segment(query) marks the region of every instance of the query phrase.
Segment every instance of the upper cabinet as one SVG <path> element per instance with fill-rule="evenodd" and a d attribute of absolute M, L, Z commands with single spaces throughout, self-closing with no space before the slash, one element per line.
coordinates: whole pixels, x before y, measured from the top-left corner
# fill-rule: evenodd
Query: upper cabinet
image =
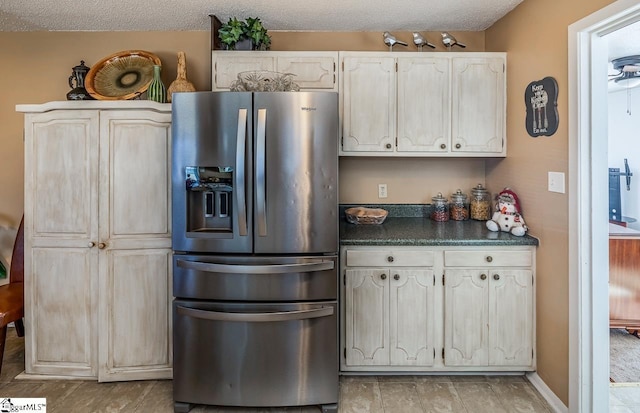
<path fill-rule="evenodd" d="M 245 71 L 264 70 L 295 74 L 293 81 L 298 84 L 302 90 L 313 91 L 338 91 L 338 85 L 336 72 L 337 68 L 338 52 L 276 52 L 254 51 L 212 51 L 212 91 L 221 91 L 228 90 L 237 78 L 238 73 Z"/>
<path fill-rule="evenodd" d="M 340 81 L 342 124 L 342 140 L 340 155 L 345 156 L 404 156 L 499 157 L 506 156 L 505 118 L 506 104 L 506 53 L 447 53 L 389 52 L 341 52 L 340 56 L 341 72 Z"/>

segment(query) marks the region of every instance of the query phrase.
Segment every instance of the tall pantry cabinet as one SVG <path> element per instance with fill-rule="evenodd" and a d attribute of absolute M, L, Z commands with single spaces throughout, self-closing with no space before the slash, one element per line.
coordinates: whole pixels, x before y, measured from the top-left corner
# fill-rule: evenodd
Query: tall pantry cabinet
<path fill-rule="evenodd" d="M 25 113 L 25 283 L 25 374 L 99 378 L 104 381 L 170 378 L 172 374 L 171 321 L 171 235 L 170 176 L 171 120 L 170 105 L 146 101 L 78 102 L 52 102 L 41 105 L 18 105 L 17 110 Z"/>

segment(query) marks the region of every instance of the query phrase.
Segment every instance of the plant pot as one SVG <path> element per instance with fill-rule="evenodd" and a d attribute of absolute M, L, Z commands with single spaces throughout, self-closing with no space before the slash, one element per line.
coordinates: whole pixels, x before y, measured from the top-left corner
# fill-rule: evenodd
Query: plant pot
<path fill-rule="evenodd" d="M 250 39 L 243 39 L 235 43 L 235 50 L 253 50 L 253 41 Z"/>

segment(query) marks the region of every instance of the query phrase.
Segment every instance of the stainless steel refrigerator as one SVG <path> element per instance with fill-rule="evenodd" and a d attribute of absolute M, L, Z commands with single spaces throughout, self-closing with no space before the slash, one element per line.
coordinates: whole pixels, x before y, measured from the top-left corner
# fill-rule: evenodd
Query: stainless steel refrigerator
<path fill-rule="evenodd" d="M 338 94 L 330 92 L 195 92 L 174 94 L 172 106 L 173 247 L 174 251 L 173 285 L 174 383 L 175 411 L 188 411 L 192 404 L 257 407 L 321 405 L 324 411 L 336 411 L 338 396 L 337 282 L 338 220 L 337 190 Z"/>

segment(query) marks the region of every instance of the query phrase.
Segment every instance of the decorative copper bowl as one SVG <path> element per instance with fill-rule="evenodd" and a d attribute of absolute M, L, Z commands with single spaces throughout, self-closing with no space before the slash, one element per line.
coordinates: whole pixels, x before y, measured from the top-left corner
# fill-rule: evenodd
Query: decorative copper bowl
<path fill-rule="evenodd" d="M 149 52 L 141 50 L 129 50 L 115 53 L 104 58 L 92 66 L 85 78 L 85 88 L 92 97 L 99 100 L 127 100 L 136 98 L 146 91 L 153 78 L 153 65 L 161 65 L 161 60 L 155 55 Z"/>

